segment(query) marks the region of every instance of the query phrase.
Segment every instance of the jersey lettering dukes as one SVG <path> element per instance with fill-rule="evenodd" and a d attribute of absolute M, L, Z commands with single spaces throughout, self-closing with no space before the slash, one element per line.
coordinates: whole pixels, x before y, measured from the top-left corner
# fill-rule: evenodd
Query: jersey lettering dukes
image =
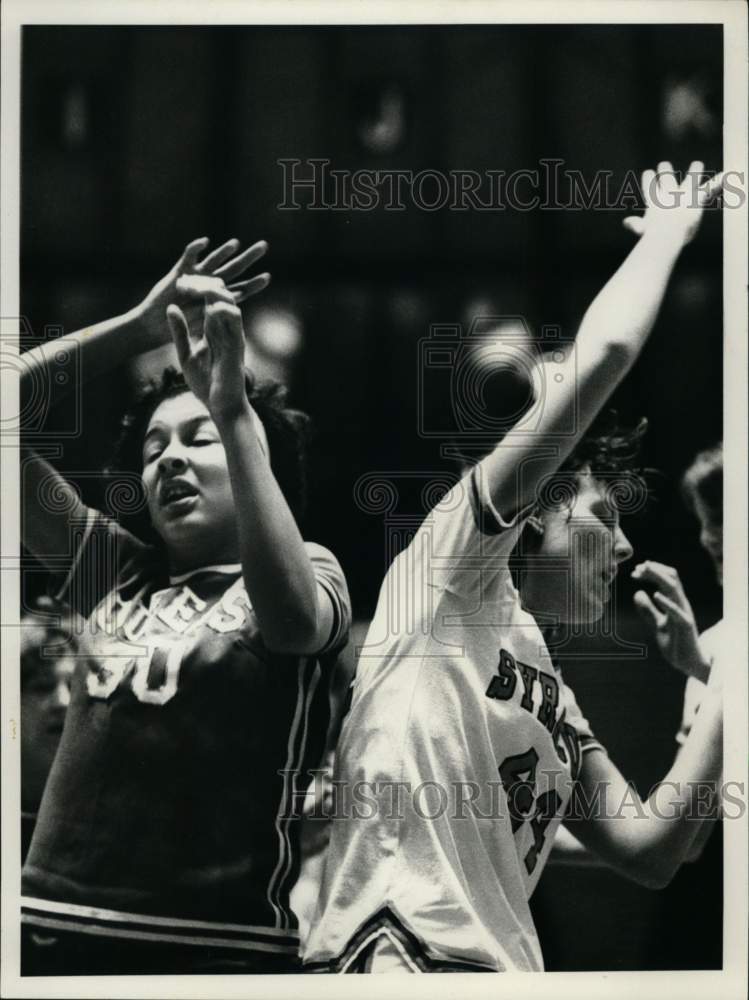
<path fill-rule="evenodd" d="M 88 619 L 93 656 L 77 663 L 64 731 L 39 812 L 39 818 L 23 874 L 23 921 L 43 928 L 296 955 L 298 932 L 287 898 L 298 871 L 297 819 L 300 799 L 322 757 L 328 718 L 328 679 L 350 628 L 350 606 L 345 581 L 336 559 L 322 547 L 306 543 L 317 580 L 329 592 L 336 620 L 326 649 L 314 656 L 297 657 L 269 652 L 263 644 L 238 565 L 206 567 L 184 576 L 161 580 L 154 572 L 154 552 L 96 514 L 83 534 L 78 560 L 63 594 Z M 101 566 L 116 549 L 120 553 L 116 587 L 104 593 L 91 582 L 108 580 Z"/>
<path fill-rule="evenodd" d="M 360 657 L 352 701 L 339 742 L 334 786 L 338 795 L 320 896 L 304 959 L 310 971 L 347 971 L 384 938 L 420 968 L 474 968 L 478 970 L 541 970 L 542 958 L 528 903 L 548 856 L 584 752 L 599 745 L 550 656 L 534 619 L 522 609 L 507 563 L 523 522 L 504 525 L 484 492 L 480 464 L 432 510 L 406 550 L 395 559 L 383 583 L 377 609 Z"/>

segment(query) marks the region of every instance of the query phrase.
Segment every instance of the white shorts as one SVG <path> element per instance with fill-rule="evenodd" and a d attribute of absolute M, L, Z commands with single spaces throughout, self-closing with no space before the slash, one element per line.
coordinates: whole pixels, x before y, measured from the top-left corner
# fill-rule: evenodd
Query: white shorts
<path fill-rule="evenodd" d="M 491 972 L 495 970 L 460 960 L 439 959 L 431 955 L 424 943 L 397 918 L 389 909 L 385 908 L 365 923 L 348 943 L 341 954 L 335 959 L 325 962 L 315 962 L 305 965 L 305 972 L 332 973 L 412 973 L 435 972 Z"/>

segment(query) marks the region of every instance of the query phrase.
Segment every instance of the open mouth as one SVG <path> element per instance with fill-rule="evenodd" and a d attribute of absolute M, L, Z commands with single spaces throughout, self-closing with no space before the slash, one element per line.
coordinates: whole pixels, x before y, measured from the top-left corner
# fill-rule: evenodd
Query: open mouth
<path fill-rule="evenodd" d="M 159 493 L 159 500 L 162 507 L 174 509 L 181 509 L 191 505 L 191 503 L 198 494 L 198 490 L 191 484 L 185 480 L 179 479 L 172 479 L 163 483 Z"/>

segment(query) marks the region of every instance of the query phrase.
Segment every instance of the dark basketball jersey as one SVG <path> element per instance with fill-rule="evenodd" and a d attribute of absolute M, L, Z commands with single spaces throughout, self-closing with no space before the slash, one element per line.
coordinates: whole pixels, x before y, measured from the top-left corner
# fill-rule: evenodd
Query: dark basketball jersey
<path fill-rule="evenodd" d="M 330 595 L 336 620 L 325 650 L 314 656 L 279 655 L 266 650 L 237 565 L 206 567 L 180 577 L 159 578 L 155 552 L 96 514 L 81 532 L 76 562 L 61 593 L 86 619 L 93 656 L 78 661 L 62 740 L 50 775 L 23 875 L 24 922 L 50 929 L 79 929 L 85 933 L 296 954 L 296 922 L 287 900 L 298 871 L 297 827 L 310 770 L 320 766 L 329 718 L 328 680 L 350 630 L 350 604 L 343 574 L 331 552 L 307 542 L 317 580 Z"/>

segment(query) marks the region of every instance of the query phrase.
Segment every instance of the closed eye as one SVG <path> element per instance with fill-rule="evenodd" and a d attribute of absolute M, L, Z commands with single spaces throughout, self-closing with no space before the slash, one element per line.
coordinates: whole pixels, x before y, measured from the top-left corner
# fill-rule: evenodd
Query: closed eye
<path fill-rule="evenodd" d="M 147 450 L 143 455 L 143 462 L 144 466 L 149 464 L 156 460 L 161 454 L 164 449 L 159 447 Z"/>
<path fill-rule="evenodd" d="M 604 503 L 592 505 L 591 511 L 606 528 L 611 531 L 616 531 L 619 524 L 619 515 L 617 511 Z"/>

